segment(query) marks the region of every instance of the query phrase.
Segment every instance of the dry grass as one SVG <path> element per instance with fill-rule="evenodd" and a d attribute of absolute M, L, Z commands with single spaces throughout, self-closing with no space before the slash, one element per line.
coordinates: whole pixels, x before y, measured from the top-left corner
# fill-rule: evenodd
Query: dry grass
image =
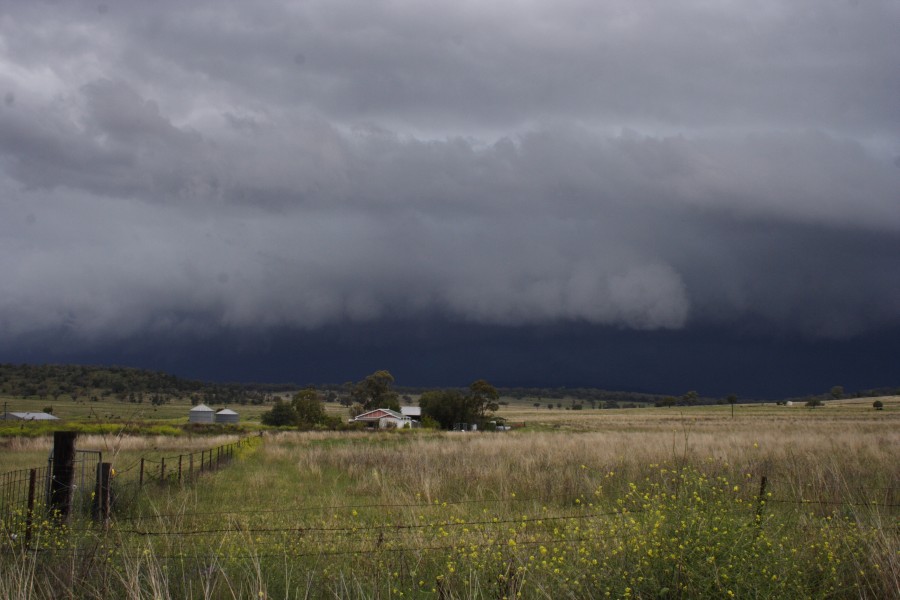
<path fill-rule="evenodd" d="M 496 598 L 525 584 L 524 598 L 625 596 L 656 599 L 664 585 L 677 597 L 723 598 L 732 588 L 739 597 L 891 598 L 899 568 L 894 497 L 900 485 L 900 413 L 891 411 L 857 413 L 844 409 L 805 411 L 767 409 L 731 420 L 729 407 L 619 411 L 554 411 L 554 419 L 507 433 L 377 432 L 285 432 L 268 435 L 264 445 L 196 486 L 145 486 L 147 513 L 138 522 L 123 518 L 107 538 L 98 538 L 113 562 L 100 564 L 112 587 L 139 597 L 390 597 L 403 590 L 414 597 Z M 178 452 L 223 443 L 231 439 L 161 437 L 115 441 L 123 453 Z M 28 570 L 44 566 L 8 564 L 2 572 L 19 578 L 7 590 L 12 595 L 47 579 Z M 768 478 L 766 514 L 757 513 L 757 496 L 762 475 Z M 82 568 L 60 552 L 58 570 Z M 130 528 L 179 534 L 145 537 Z M 109 597 L 81 588 L 84 598 Z M 115 443 L 83 436 L 81 443 Z M 53 598 L 49 588 L 32 597 Z"/>
<path fill-rule="evenodd" d="M 279 456 L 292 455 L 304 477 L 336 470 L 347 475 L 354 495 L 378 494 L 389 488 L 396 494 L 420 494 L 429 500 L 459 496 L 460 492 L 477 497 L 504 497 L 511 493 L 529 493 L 547 501 L 558 497 L 565 501 L 591 490 L 598 473 L 618 472 L 627 480 L 639 480 L 655 464 L 710 464 L 734 477 L 750 475 L 757 483 L 762 475 L 786 497 L 826 497 L 832 500 L 858 498 L 858 487 L 896 487 L 900 481 L 899 467 L 900 429 L 897 419 L 818 419 L 813 422 L 785 414 L 755 419 L 694 418 L 675 414 L 642 413 L 609 415 L 603 419 L 602 430 L 585 432 L 555 431 L 484 434 L 442 433 L 422 436 L 308 433 L 281 434 L 265 451 Z M 358 443 L 374 438 L 382 443 Z"/>

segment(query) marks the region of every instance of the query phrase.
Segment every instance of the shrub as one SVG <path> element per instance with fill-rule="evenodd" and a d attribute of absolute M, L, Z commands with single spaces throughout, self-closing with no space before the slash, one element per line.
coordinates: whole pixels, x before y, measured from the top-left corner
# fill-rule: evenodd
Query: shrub
<path fill-rule="evenodd" d="M 262 414 L 261 421 L 264 425 L 277 426 L 282 426 L 293 425 L 297 423 L 297 414 L 293 406 L 284 402 L 279 399 L 270 411 Z"/>

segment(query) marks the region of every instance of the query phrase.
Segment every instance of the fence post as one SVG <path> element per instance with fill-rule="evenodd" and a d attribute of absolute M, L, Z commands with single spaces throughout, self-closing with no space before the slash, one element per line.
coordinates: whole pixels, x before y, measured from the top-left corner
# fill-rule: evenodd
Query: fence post
<path fill-rule="evenodd" d="M 144 459 L 142 456 L 140 460 L 139 477 L 139 487 L 142 487 L 144 478 Z"/>
<path fill-rule="evenodd" d="M 193 465 L 194 463 L 193 454 L 192 452 L 189 456 L 189 480 L 190 478 L 193 482 Z"/>
<path fill-rule="evenodd" d="M 29 474 L 28 503 L 27 502 L 26 522 L 25 539 L 26 545 L 30 543 L 32 535 L 32 527 L 36 485 L 37 469 L 31 468 Z"/>
<path fill-rule="evenodd" d="M 165 457 L 161 457 L 160 468 L 160 483 L 163 483 L 165 479 Z"/>
<path fill-rule="evenodd" d="M 52 471 L 52 476 L 50 484 L 50 505 L 51 515 L 60 522 L 64 522 L 68 517 L 71 511 L 72 489 L 74 478 L 75 441 L 78 432 L 55 431 L 54 436 L 54 449 Z"/>
<path fill-rule="evenodd" d="M 97 478 L 93 508 L 93 514 L 94 520 L 102 520 L 105 527 L 108 523 L 110 512 L 110 499 L 111 463 L 106 463 L 102 462 L 97 465 Z"/>
<path fill-rule="evenodd" d="M 177 475 L 178 483 L 180 484 L 182 480 L 182 455 L 179 455 L 178 460 L 178 477 Z"/>
<path fill-rule="evenodd" d="M 767 482 L 767 478 L 764 474 L 761 478 L 759 493 L 757 497 L 756 518 L 756 523 L 761 523 L 762 515 L 765 502 Z"/>

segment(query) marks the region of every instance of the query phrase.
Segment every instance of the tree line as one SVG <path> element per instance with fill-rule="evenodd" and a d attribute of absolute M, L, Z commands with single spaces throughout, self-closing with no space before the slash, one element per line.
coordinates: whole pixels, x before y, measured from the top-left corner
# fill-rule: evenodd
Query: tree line
<path fill-rule="evenodd" d="M 497 389 L 485 380 L 476 380 L 464 392 L 457 389 L 427 390 L 419 396 L 422 426 L 451 429 L 458 424 L 476 425 L 483 429 L 494 418 L 492 413 L 499 408 Z M 296 426 L 302 428 L 343 428 L 347 426 L 340 417 L 328 416 L 325 412 L 323 403 L 327 398 L 312 386 L 295 393 L 289 402 L 278 399 L 272 409 L 262 415 L 262 423 L 275 426 Z M 347 397 L 350 402 L 350 415 L 354 417 L 376 409 L 400 411 L 400 395 L 394 388 L 394 377 L 388 370 L 378 370 L 353 385 Z"/>

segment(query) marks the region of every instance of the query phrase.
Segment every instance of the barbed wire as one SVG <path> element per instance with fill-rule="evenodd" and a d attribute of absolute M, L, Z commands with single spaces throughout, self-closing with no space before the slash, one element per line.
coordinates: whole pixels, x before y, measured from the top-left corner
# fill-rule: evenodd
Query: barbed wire
<path fill-rule="evenodd" d="M 298 507 L 271 509 L 253 509 L 197 512 L 139 515 L 120 517 L 117 521 L 129 521 L 151 519 L 205 516 L 215 516 L 239 514 L 279 514 L 321 511 L 331 511 L 380 508 L 441 508 L 447 506 L 474 504 L 541 502 L 545 503 L 549 500 L 536 497 L 512 498 L 478 499 L 432 502 L 428 503 L 377 503 L 350 505 L 325 505 L 306 507 Z"/>
<path fill-rule="evenodd" d="M 289 533 L 361 531 L 393 531 L 434 528 L 512 524 L 551 521 L 590 519 L 609 516 L 634 514 L 644 511 L 616 510 L 607 512 L 596 512 L 580 515 L 529 516 L 506 519 L 496 519 L 471 521 L 451 520 L 435 523 L 403 524 L 392 524 L 365 526 L 344 526 L 336 527 L 314 526 L 270 527 L 245 527 L 239 525 L 209 529 L 186 529 L 163 531 L 115 528 L 115 532 L 149 536 L 183 536 L 225 533 Z"/>

